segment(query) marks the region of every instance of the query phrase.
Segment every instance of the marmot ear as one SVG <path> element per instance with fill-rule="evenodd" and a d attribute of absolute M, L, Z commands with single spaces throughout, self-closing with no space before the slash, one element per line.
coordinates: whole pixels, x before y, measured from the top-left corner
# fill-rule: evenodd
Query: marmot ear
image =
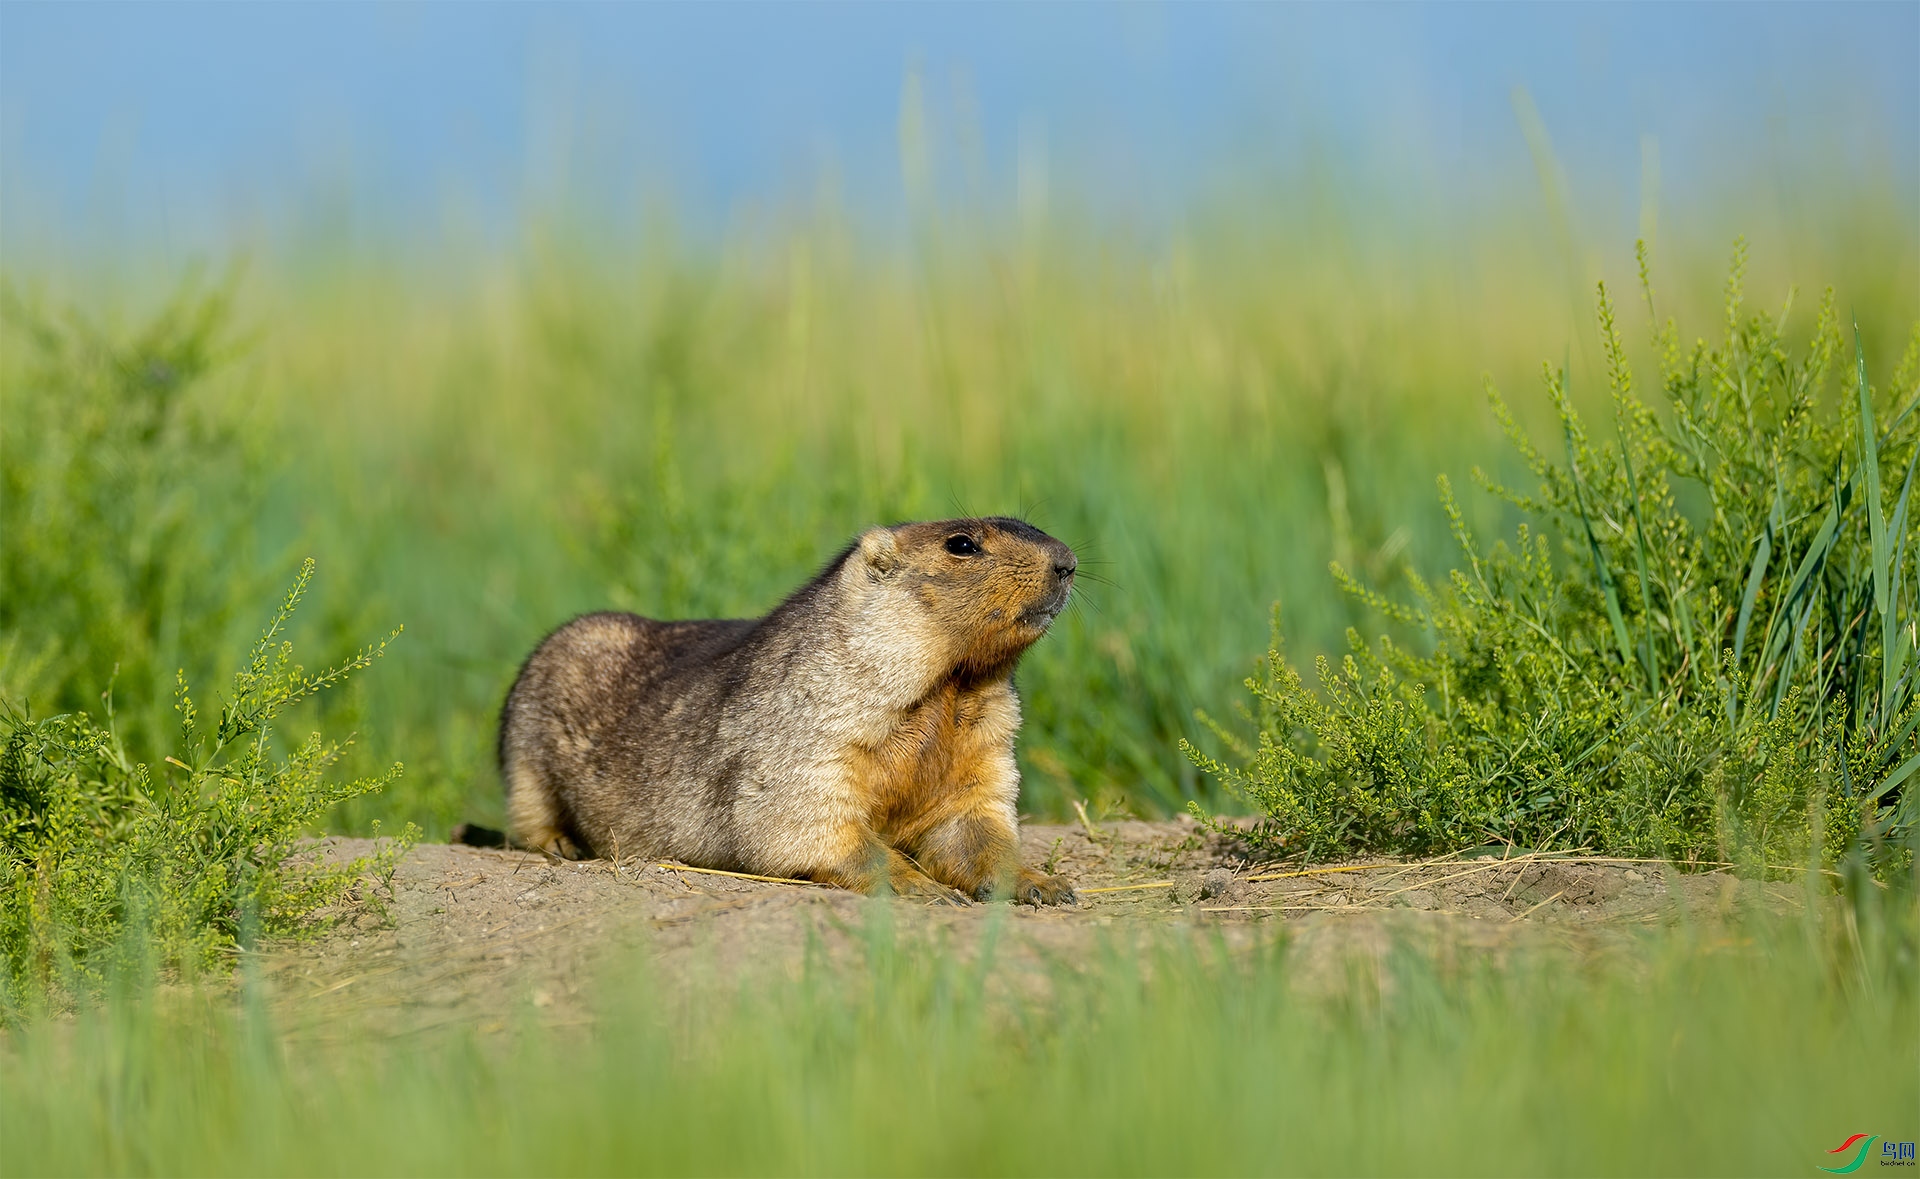
<path fill-rule="evenodd" d="M 890 577 L 903 563 L 897 540 L 890 528 L 873 528 L 862 534 L 859 544 L 860 556 L 871 575 L 879 579 Z"/>

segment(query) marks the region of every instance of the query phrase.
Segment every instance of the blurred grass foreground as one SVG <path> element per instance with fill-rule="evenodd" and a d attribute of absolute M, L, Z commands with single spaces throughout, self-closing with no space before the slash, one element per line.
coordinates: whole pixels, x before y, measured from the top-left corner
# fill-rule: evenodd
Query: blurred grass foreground
<path fill-rule="evenodd" d="M 1323 205 L 1221 208 L 1160 241 L 1058 215 L 1011 224 L 933 209 L 901 250 L 865 240 L 832 208 L 751 222 L 717 243 L 695 243 L 662 224 L 602 240 L 557 216 L 529 231 L 525 248 L 427 259 L 348 235 L 255 255 L 246 265 L 172 282 L 7 270 L 0 372 L 0 693 L 40 714 L 110 710 L 121 746 L 153 765 L 174 748 L 176 674 L 216 683 L 304 556 L 318 560 L 315 602 L 295 628 L 303 650 L 331 663 L 400 624 L 407 630 L 378 670 L 305 706 L 329 733 L 356 733 L 344 770 L 367 777 L 399 758 L 405 777 L 334 812 L 336 826 L 411 819 L 438 837 L 456 820 L 498 817 L 491 758 L 494 712 L 519 660 L 544 632 L 578 611 L 614 606 L 661 617 L 763 613 L 867 523 L 978 512 L 1020 512 L 1076 546 L 1091 577 L 1074 610 L 1023 666 L 1025 811 L 1060 815 L 1074 797 L 1146 815 L 1226 802 L 1177 750 L 1197 707 L 1218 710 L 1257 661 L 1270 602 L 1283 599 L 1295 651 L 1333 651 L 1363 614 L 1326 575 L 1330 560 L 1386 593 L 1412 568 L 1434 577 L 1455 559 L 1434 476 L 1522 476 L 1480 394 L 1483 373 L 1508 390 L 1535 389 L 1541 360 L 1567 366 L 1575 404 L 1601 396 L 1606 374 L 1591 324 L 1591 278 L 1633 289 L 1631 242 L 1578 259 L 1522 201 L 1446 232 L 1384 229 Z M 1876 368 L 1891 372 L 1916 314 L 1915 230 L 1897 210 L 1865 196 L 1784 247 L 1757 239 L 1746 287 L 1754 304 L 1784 306 L 1792 277 L 1854 309 Z M 1721 239 L 1666 243 L 1653 256 L 1666 307 L 1683 324 L 1715 323 L 1733 227 Z M 1478 495 L 1462 501 L 1469 523 L 1493 535 L 1511 532 L 1510 507 Z M 1550 439 L 1556 423 L 1546 398 L 1512 395 L 1521 424 Z"/>
<path fill-rule="evenodd" d="M 1541 934 L 1491 952 L 1389 942 L 1370 952 L 1317 956 L 1285 942 L 1235 950 L 1205 937 L 1114 936 L 1090 959 L 1011 981 L 993 953 L 999 916 L 937 948 L 891 930 L 884 901 L 872 906 L 854 962 L 810 958 L 799 976 L 656 978 L 642 962 L 616 956 L 597 988 L 592 1024 L 551 1020 L 522 999 L 502 1030 L 479 1031 L 466 1019 L 389 1039 L 352 1014 L 304 1023 L 250 979 L 239 996 L 174 989 L 136 1000 L 137 990 L 69 1020 L 27 1024 L 0 1053 L 6 1134 L 0 1153 L 9 1173 L 462 1174 L 1803 1174 L 1852 1132 L 1907 1127 L 1918 1102 L 1911 893 L 1891 905 L 1867 904 L 1860 925 L 1819 904 L 1793 919 L 1737 909 L 1704 925 L 1621 935 L 1599 956 Z"/>

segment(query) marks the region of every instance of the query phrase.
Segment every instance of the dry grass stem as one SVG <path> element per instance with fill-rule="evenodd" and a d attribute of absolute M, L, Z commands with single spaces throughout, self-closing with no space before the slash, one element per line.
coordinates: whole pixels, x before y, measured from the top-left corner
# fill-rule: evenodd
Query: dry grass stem
<path fill-rule="evenodd" d="M 1169 880 L 1156 882 L 1137 884 L 1076 889 L 1078 894 L 1110 893 L 1156 889 L 1174 887 L 1177 882 Z"/>

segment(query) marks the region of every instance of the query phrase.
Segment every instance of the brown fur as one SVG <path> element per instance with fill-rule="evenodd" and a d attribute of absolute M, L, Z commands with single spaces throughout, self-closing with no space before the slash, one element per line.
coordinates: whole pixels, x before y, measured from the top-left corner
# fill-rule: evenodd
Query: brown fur
<path fill-rule="evenodd" d="M 1011 678 L 1020 655 L 1045 632 L 1068 599 L 1077 562 L 1068 547 L 1019 520 L 987 517 L 871 529 L 766 618 L 665 623 L 613 612 L 582 616 L 551 634 L 525 663 L 503 709 L 499 751 L 512 835 L 519 844 L 563 855 L 674 857 L 698 866 L 813 879 L 863 891 L 975 897 L 1006 895 L 1035 904 L 1073 900 L 1071 883 L 1020 866 L 1015 809 L 1019 779 L 1013 750 L 1021 715 Z"/>

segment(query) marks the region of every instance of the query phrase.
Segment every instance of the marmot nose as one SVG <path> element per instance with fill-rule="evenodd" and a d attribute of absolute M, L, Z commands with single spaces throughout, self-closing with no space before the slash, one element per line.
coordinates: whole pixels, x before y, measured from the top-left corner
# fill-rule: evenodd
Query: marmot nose
<path fill-rule="evenodd" d="M 1073 575 L 1077 568 L 1077 559 L 1070 551 L 1054 557 L 1053 570 L 1056 577 L 1061 580 L 1065 580 Z"/>

